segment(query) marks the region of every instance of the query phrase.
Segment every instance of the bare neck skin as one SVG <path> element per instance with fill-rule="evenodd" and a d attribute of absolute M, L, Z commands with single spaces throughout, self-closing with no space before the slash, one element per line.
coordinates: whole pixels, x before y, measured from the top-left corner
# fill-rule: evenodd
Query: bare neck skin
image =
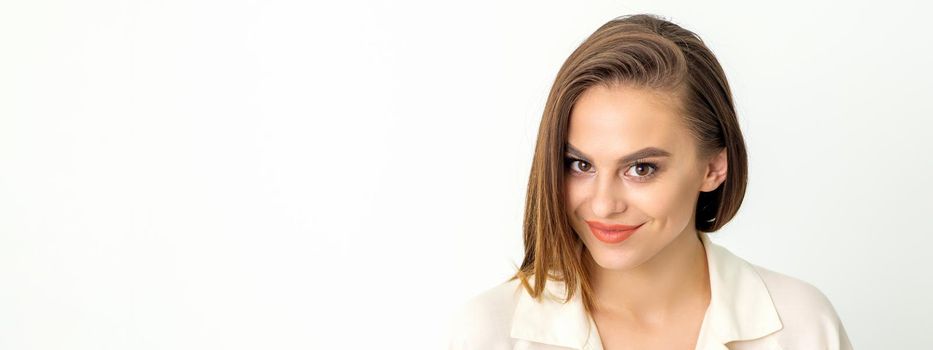
<path fill-rule="evenodd" d="M 705 309 L 710 299 L 710 291 L 708 265 L 704 246 L 693 227 L 689 227 L 689 231 L 682 232 L 678 237 L 656 255 L 636 268 L 624 271 L 605 270 L 594 262 L 588 253 L 586 260 L 591 276 L 598 312 L 623 318 L 639 324 L 661 326 L 676 318 L 683 309 Z"/>

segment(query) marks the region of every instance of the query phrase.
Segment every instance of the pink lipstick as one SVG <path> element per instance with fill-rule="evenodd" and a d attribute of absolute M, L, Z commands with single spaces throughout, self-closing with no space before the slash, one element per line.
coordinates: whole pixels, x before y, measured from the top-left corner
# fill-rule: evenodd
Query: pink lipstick
<path fill-rule="evenodd" d="M 644 223 L 637 225 L 612 225 L 604 224 L 594 221 L 586 221 L 592 233 L 596 238 L 605 243 L 612 244 L 621 242 L 628 238 L 638 230 Z"/>

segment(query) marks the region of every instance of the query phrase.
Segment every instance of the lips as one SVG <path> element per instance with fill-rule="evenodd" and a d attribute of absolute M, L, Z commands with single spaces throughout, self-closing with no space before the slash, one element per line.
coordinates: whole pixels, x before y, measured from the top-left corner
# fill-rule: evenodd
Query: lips
<path fill-rule="evenodd" d="M 641 224 L 637 225 L 615 225 L 605 224 L 594 221 L 585 221 L 590 227 L 595 228 L 606 231 L 618 231 L 631 230 L 641 226 Z"/>
<path fill-rule="evenodd" d="M 636 232 L 644 223 L 637 225 L 611 225 L 590 221 L 586 221 L 593 235 L 599 240 L 605 243 L 610 244 L 618 243 L 624 241 Z"/>

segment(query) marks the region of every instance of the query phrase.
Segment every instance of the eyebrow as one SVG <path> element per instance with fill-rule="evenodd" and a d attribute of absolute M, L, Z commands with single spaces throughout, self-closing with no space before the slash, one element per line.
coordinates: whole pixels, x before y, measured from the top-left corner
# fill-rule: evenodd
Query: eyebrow
<path fill-rule="evenodd" d="M 655 147 L 647 147 L 622 157 L 616 161 L 620 164 L 632 162 L 639 159 L 654 157 L 667 157 L 671 156 L 671 153 L 665 150 Z M 567 143 L 567 153 L 572 156 L 585 159 L 585 160 L 590 158 L 580 151 L 571 144 Z"/>

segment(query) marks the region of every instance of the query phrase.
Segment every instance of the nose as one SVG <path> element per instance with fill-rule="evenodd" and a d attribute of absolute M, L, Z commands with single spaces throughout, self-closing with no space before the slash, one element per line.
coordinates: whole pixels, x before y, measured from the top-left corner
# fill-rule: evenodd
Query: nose
<path fill-rule="evenodd" d="M 597 175 L 596 184 L 593 188 L 592 201 L 592 210 L 597 217 L 609 218 L 619 213 L 624 212 L 627 206 L 624 199 L 623 193 L 620 192 L 622 184 L 618 183 L 622 181 L 613 176 L 601 176 Z"/>

